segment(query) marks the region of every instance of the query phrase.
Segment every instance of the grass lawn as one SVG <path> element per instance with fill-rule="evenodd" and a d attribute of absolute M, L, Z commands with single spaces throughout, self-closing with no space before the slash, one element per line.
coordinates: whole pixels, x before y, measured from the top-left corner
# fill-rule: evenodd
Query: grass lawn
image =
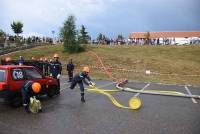
<path fill-rule="evenodd" d="M 82 53 L 77 54 L 73 54 L 63 53 L 63 49 L 62 45 L 50 45 L 48 46 L 42 46 L 10 54 L 13 59 L 17 59 L 21 54 L 25 59 L 29 59 L 33 56 L 37 58 L 44 57 L 51 58 L 55 52 L 59 54 L 61 62 L 64 66 L 63 73 L 66 74 L 66 65 L 68 61 L 72 58 L 76 67 L 76 72 L 80 70 L 83 65 L 89 65 L 91 68 L 91 77 L 96 78 L 109 79 L 102 69 L 97 68 L 102 66 L 94 55 L 88 51 L 95 51 L 102 60 L 105 66 L 112 68 L 114 68 L 110 70 L 114 77 L 121 78 L 126 78 L 131 80 L 146 81 L 167 83 L 176 84 L 181 84 L 200 85 L 200 45 L 196 46 L 88 46 L 87 51 Z M 144 72 L 149 69 L 152 73 L 149 75 Z"/>

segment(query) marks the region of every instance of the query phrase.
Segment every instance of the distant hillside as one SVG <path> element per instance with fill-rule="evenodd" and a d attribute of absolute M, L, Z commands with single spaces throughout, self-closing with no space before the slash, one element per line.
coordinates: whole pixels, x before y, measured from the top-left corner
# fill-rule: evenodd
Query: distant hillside
<path fill-rule="evenodd" d="M 98 54 L 102 60 L 106 67 L 110 67 L 110 71 L 115 77 L 120 78 L 127 78 L 132 80 L 147 81 L 157 82 L 172 83 L 185 84 L 200 85 L 200 46 L 98 46 L 88 46 L 87 51 L 82 53 L 77 54 L 73 54 L 63 53 L 63 46 L 59 45 L 47 46 L 42 46 L 10 54 L 13 59 L 17 59 L 21 54 L 26 59 L 31 59 L 32 56 L 36 57 L 34 58 L 47 57 L 48 59 L 52 58 L 53 54 L 57 52 L 60 56 L 60 59 L 64 67 L 63 72 L 65 75 L 65 67 L 67 62 L 72 58 L 76 66 L 76 71 L 79 71 L 83 65 L 88 65 L 92 68 L 91 75 L 92 77 L 99 78 L 108 79 L 108 76 L 100 69 L 97 68 L 102 66 L 95 56 L 88 51 L 92 51 Z M 146 74 L 146 70 L 150 70 L 150 75 Z"/>

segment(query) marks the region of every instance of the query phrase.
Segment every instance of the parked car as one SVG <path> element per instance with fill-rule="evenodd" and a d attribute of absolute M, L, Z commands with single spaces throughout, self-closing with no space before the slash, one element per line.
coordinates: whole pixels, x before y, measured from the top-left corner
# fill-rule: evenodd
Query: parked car
<path fill-rule="evenodd" d="M 30 80 L 35 81 L 33 82 L 38 82 L 40 83 L 42 88 L 40 92 L 39 91 L 39 95 L 43 95 L 46 94 L 50 97 L 53 97 L 56 93 L 59 88 L 57 80 L 51 77 L 44 76 L 38 69 L 32 66 L 28 66 L 10 65 L 1 65 L 0 68 L 0 98 L 2 99 L 9 104 L 10 104 L 15 107 L 16 107 L 20 106 L 22 101 L 21 92 L 22 85 L 23 85 L 25 81 Z"/>

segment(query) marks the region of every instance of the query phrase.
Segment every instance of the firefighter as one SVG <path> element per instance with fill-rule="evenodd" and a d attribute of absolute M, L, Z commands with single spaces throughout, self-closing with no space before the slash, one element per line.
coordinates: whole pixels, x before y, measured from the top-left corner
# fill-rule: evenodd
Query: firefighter
<path fill-rule="evenodd" d="M 35 57 L 31 57 L 31 60 L 35 61 Z"/>
<path fill-rule="evenodd" d="M 23 65 L 24 63 L 24 59 L 21 55 L 19 58 L 19 65 Z"/>
<path fill-rule="evenodd" d="M 35 57 L 31 57 L 30 61 L 29 59 L 29 64 L 28 65 L 36 67 L 38 69 L 39 69 L 39 65 L 38 62 Z"/>
<path fill-rule="evenodd" d="M 42 73 L 43 75 L 44 73 L 44 67 L 43 58 L 40 58 L 37 64 L 38 64 L 38 68 Z"/>
<path fill-rule="evenodd" d="M 92 82 L 91 79 L 88 74 L 89 74 L 90 69 L 88 68 L 90 67 L 85 66 L 82 71 L 83 72 L 79 72 L 81 73 L 75 75 L 73 79 L 71 84 L 70 89 L 74 89 L 74 88 L 78 82 L 79 88 L 80 86 L 81 96 L 81 102 L 85 103 L 83 102 L 85 102 L 84 93 L 84 87 L 83 82 L 87 85 L 93 87 L 95 86 L 95 83 Z M 86 79 L 89 81 L 84 80 Z"/>
<path fill-rule="evenodd" d="M 47 59 L 48 58 L 44 58 L 44 63 L 43 61 L 44 65 L 44 75 L 47 76 L 48 76 L 49 70 L 49 63 Z"/>
<path fill-rule="evenodd" d="M 5 65 L 14 65 L 14 63 L 12 63 L 12 61 L 11 57 L 6 57 L 5 60 Z"/>
<path fill-rule="evenodd" d="M 58 94 L 60 94 L 60 79 L 62 68 L 61 62 L 59 60 L 59 56 L 56 52 L 56 54 L 54 54 L 54 61 L 52 61 L 52 63 L 50 65 L 50 71 L 51 75 L 49 76 L 51 76 L 56 79 L 57 79 L 58 83 L 58 87 L 59 89 L 57 93 Z"/>
<path fill-rule="evenodd" d="M 0 65 L 3 65 L 4 64 L 4 60 L 2 58 L 0 61 Z"/>
<path fill-rule="evenodd" d="M 22 87 L 21 92 L 22 92 L 22 96 L 23 104 L 24 108 L 27 113 L 30 113 L 29 106 L 30 101 L 30 97 L 37 96 L 37 95 L 40 91 L 41 90 L 41 86 L 38 82 L 34 82 L 30 80 L 31 81 L 26 81 Z"/>
<path fill-rule="evenodd" d="M 49 59 L 49 60 L 50 65 L 53 61 L 52 59 Z"/>
<path fill-rule="evenodd" d="M 74 65 L 73 64 L 72 59 L 70 59 L 69 63 L 67 65 L 67 69 L 69 80 L 68 82 L 72 82 L 73 76 Z"/>

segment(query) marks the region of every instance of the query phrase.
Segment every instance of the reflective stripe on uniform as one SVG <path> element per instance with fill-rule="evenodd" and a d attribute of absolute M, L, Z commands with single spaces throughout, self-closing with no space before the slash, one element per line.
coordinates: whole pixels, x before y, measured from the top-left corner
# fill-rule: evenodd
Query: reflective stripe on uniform
<path fill-rule="evenodd" d="M 79 75 L 79 77 L 84 78 L 84 77 L 81 72 Z"/>
<path fill-rule="evenodd" d="M 27 106 L 29 104 L 23 104 L 23 106 Z"/>
<path fill-rule="evenodd" d="M 24 86 L 24 87 L 27 92 L 28 87 L 32 84 L 32 81 L 28 81 Z"/>

